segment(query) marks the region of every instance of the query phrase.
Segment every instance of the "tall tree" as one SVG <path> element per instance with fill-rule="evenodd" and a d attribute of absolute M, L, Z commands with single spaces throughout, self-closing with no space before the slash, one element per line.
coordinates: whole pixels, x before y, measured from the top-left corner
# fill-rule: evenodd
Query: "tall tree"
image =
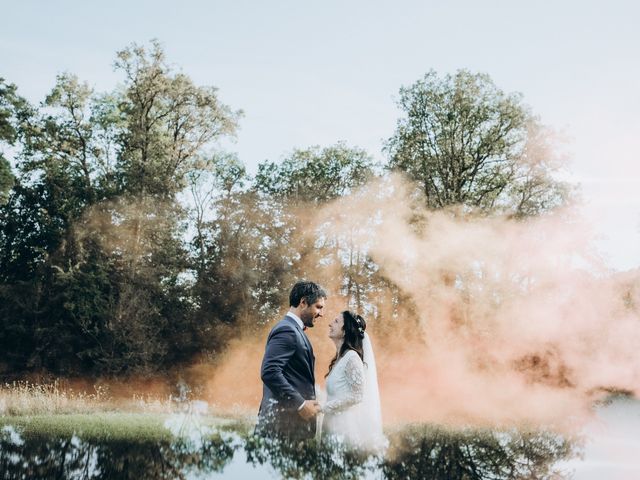
<path fill-rule="evenodd" d="M 255 179 L 255 187 L 258 191 L 278 197 L 292 199 L 298 202 L 322 203 L 346 194 L 365 183 L 374 176 L 375 166 L 370 156 L 362 149 L 347 147 L 343 142 L 326 148 L 314 147 L 296 150 L 281 162 L 265 161 L 258 166 L 258 172 Z"/>
<path fill-rule="evenodd" d="M 567 192 L 566 185 L 553 179 L 552 173 L 558 165 L 542 134 L 543 128 L 522 102 L 520 95 L 503 93 L 487 75 L 461 70 L 455 74 L 440 77 L 433 70 L 412 85 L 400 89 L 399 106 L 405 114 L 398 121 L 395 134 L 388 140 L 385 149 L 389 155 L 388 167 L 406 172 L 420 187 L 430 208 L 441 208 L 453 205 L 461 205 L 486 212 L 498 212 L 519 216 L 536 214 L 562 203 Z"/>
<path fill-rule="evenodd" d="M 314 221 L 313 210 L 333 200 L 354 192 L 376 176 L 377 167 L 372 158 L 362 149 L 349 147 L 342 143 L 325 148 L 315 147 L 295 151 L 281 162 L 265 162 L 260 164 L 254 182 L 254 189 L 264 195 L 272 197 L 282 206 L 273 221 L 289 228 L 289 236 L 295 239 L 288 256 L 291 260 L 291 270 L 301 277 L 312 276 L 321 282 L 323 273 L 333 285 L 337 272 L 340 284 L 334 286 L 355 308 L 360 309 L 371 301 L 373 277 L 377 269 L 367 254 L 353 237 L 363 227 L 355 225 L 350 231 L 330 234 Z M 340 217 L 332 220 L 343 222 L 342 213 L 335 213 Z"/>
<path fill-rule="evenodd" d="M 192 248 L 193 265 L 195 273 L 194 298 L 197 308 L 198 324 L 202 327 L 198 339 L 214 350 L 222 346 L 230 333 L 237 335 L 238 328 L 254 328 L 263 321 L 269 320 L 282 305 L 283 295 L 289 286 L 283 283 L 286 273 L 290 271 L 290 226 L 280 221 L 280 203 L 272 197 L 261 195 L 247 187 L 250 180 L 244 167 L 234 155 L 223 154 L 215 157 L 203 171 L 193 172 L 190 176 L 193 207 L 191 211 L 192 223 L 195 227 Z"/>
<path fill-rule="evenodd" d="M 0 204 L 5 204 L 8 198 L 8 193 L 14 183 L 14 179 L 9 162 L 4 157 L 0 155 Z"/>
<path fill-rule="evenodd" d="M 0 148 L 4 144 L 9 146 L 13 146 L 18 136 L 18 128 L 17 124 L 27 116 L 30 110 L 27 101 L 17 94 L 17 88 L 15 85 L 6 83 L 5 79 L 0 77 Z M 8 159 L 4 156 L 4 152 L 0 149 L 0 206 L 7 202 L 9 192 L 13 185 L 15 179 Z"/>
<path fill-rule="evenodd" d="M 124 122 L 124 128 L 121 133 L 121 147 L 118 171 L 121 188 L 129 193 L 172 196 L 186 186 L 185 176 L 192 168 L 202 150 L 220 137 L 235 134 L 240 111 L 233 111 L 218 100 L 215 87 L 197 87 L 187 75 L 173 72 L 166 62 L 163 50 L 157 41 L 153 41 L 150 50 L 135 44 L 117 53 L 115 68 L 125 74 L 125 83 L 119 106 Z"/>
<path fill-rule="evenodd" d="M 187 75 L 173 73 L 166 63 L 161 47 L 155 41 L 149 50 L 136 44 L 118 53 L 115 67 L 125 75 L 124 85 L 112 92 L 98 95 L 71 74 L 61 75 L 40 109 L 16 127 L 12 137 L 20 139 L 16 181 L 6 205 L 0 209 L 0 347 L 11 359 L 11 365 L 16 369 L 43 368 L 60 373 L 118 373 L 149 371 L 186 360 L 201 344 L 193 341 L 198 332 L 189 282 L 189 256 L 184 240 L 186 217 L 176 195 L 186 185 L 186 174 L 197 168 L 217 139 L 234 133 L 239 114 L 218 101 L 215 88 L 195 86 Z"/>

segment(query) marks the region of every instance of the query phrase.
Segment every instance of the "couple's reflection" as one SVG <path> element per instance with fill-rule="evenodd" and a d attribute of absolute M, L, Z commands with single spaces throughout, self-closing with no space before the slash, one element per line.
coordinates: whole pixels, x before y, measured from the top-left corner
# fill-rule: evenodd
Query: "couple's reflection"
<path fill-rule="evenodd" d="M 195 446 L 183 440 L 134 440 L 86 439 L 76 436 L 62 438 L 39 434 L 23 434 L 12 427 L 4 427 L 0 436 L 0 467 L 5 479 L 43 478 L 120 479 L 185 479 L 191 476 L 224 476 L 225 469 L 234 462 L 245 462 L 256 469 L 267 467 L 283 478 L 361 478 L 369 473 L 378 478 L 427 478 L 441 480 L 569 478 L 558 465 L 562 461 L 575 457 L 579 450 L 575 442 L 554 434 L 541 432 L 524 433 L 516 431 L 454 431 L 438 427 L 415 425 L 388 431 L 389 447 L 384 456 L 362 453 L 334 440 L 286 442 L 255 435 L 248 429 L 213 433 Z"/>

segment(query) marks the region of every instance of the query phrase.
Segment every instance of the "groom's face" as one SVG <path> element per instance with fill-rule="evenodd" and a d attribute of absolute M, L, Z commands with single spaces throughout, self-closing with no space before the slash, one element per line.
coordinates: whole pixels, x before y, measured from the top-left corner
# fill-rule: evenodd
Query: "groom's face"
<path fill-rule="evenodd" d="M 317 318 L 322 317 L 322 313 L 324 308 L 325 299 L 321 297 L 314 303 L 310 305 L 306 303 L 306 299 L 302 299 L 301 304 L 304 307 L 300 315 L 300 318 L 306 327 L 313 327 L 314 323 Z"/>

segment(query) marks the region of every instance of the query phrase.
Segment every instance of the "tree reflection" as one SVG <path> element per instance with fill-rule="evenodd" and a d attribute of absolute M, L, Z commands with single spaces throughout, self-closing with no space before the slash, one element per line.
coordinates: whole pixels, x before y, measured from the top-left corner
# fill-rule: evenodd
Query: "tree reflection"
<path fill-rule="evenodd" d="M 35 479 L 39 478 L 76 479 L 186 479 L 193 475 L 222 474 L 230 462 L 245 462 L 245 456 L 233 454 L 243 449 L 249 465 L 271 467 L 283 478 L 299 478 L 352 479 L 368 476 L 391 479 L 410 478 L 427 478 L 437 480 L 560 479 L 566 476 L 558 466 L 559 462 L 575 457 L 579 450 L 575 442 L 555 434 L 541 432 L 453 430 L 422 425 L 402 427 L 387 433 L 391 444 L 385 454 L 378 456 L 349 449 L 344 444 L 334 441 L 285 442 L 246 433 L 215 431 L 196 445 L 185 440 L 145 440 L 83 439 L 75 435 L 65 438 L 30 433 L 24 438 L 10 426 L 0 430 L 0 471 L 5 479 Z"/>
<path fill-rule="evenodd" d="M 421 425 L 407 426 L 389 433 L 390 446 L 384 457 L 351 450 L 337 442 L 323 442 L 320 446 L 313 442 L 291 442 L 275 441 L 258 437 L 249 437 L 245 444 L 248 461 L 261 464 L 269 464 L 285 478 L 362 478 L 368 472 L 377 473 L 376 477 L 392 479 L 427 478 L 434 480 L 460 480 L 561 479 L 567 477 L 557 465 L 559 461 L 571 459 L 578 454 L 577 444 L 559 435 L 546 432 L 536 432 L 469 430 L 457 431 Z"/>
<path fill-rule="evenodd" d="M 230 438 L 215 434 L 204 440 L 196 447 L 184 441 L 116 440 L 84 440 L 74 435 L 70 438 L 51 438 L 44 435 L 30 435 L 24 439 L 5 430 L 0 437 L 0 470 L 5 480 L 14 479 L 108 479 L 138 480 L 147 479 L 185 479 L 190 472 L 206 473 L 222 471 L 233 457 L 237 444 Z"/>
<path fill-rule="evenodd" d="M 559 435 L 547 432 L 491 431 L 466 430 L 457 431 L 425 426 L 412 426 L 393 432 L 390 436 L 390 449 L 382 468 L 385 478 L 393 479 L 406 478 L 428 478 L 436 480 L 465 479 L 463 480 L 558 479 L 567 477 L 557 466 L 558 462 L 572 458 L 578 454 L 577 444 Z"/>
<path fill-rule="evenodd" d="M 306 477 L 332 479 L 351 479 L 362 478 L 366 472 L 378 469 L 379 459 L 371 455 L 349 449 L 344 444 L 337 442 L 324 442 L 319 445 L 314 440 L 306 441 L 287 441 L 253 435 L 248 437 L 245 442 L 245 450 L 247 454 L 247 461 L 253 464 L 270 465 L 284 478 L 297 479 Z"/>

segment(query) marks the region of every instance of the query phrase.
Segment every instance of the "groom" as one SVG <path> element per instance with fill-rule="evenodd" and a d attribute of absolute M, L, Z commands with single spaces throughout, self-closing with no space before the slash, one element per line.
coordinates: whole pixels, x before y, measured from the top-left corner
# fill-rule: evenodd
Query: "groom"
<path fill-rule="evenodd" d="M 293 286 L 289 298 L 290 308 L 286 315 L 271 331 L 268 337 L 261 368 L 261 378 L 263 382 L 263 397 L 259 408 L 257 431 L 267 436 L 274 436 L 287 439 L 306 439 L 313 438 L 316 424 L 315 417 L 319 410 L 319 406 L 315 398 L 314 355 L 312 346 L 303 330 L 314 326 L 315 320 L 322 316 L 326 295 L 323 289 L 315 283 L 307 281 L 300 281 Z"/>

